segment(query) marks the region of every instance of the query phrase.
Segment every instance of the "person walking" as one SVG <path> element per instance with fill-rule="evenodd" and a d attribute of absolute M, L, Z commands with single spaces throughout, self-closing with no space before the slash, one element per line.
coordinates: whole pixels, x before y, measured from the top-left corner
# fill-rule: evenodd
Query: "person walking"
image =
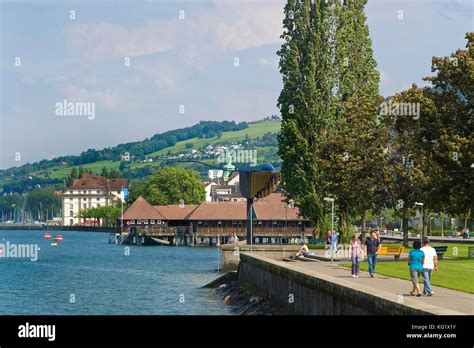
<path fill-rule="evenodd" d="M 361 241 L 360 241 L 357 233 L 355 233 L 350 243 L 350 250 L 349 248 L 352 265 L 352 276 L 353 278 L 357 278 L 359 277 L 360 267 L 360 263 L 362 254 Z"/>
<path fill-rule="evenodd" d="M 408 264 L 412 282 L 413 286 L 412 291 L 409 293 L 413 296 L 421 297 L 421 292 L 419 282 L 419 278 L 422 273 L 423 265 L 425 258 L 424 252 L 420 250 L 421 246 L 421 241 L 417 240 L 413 242 L 413 250 L 411 250 L 408 256 Z"/>
<path fill-rule="evenodd" d="M 422 268 L 422 275 L 424 284 L 423 295 L 430 296 L 434 294 L 431 287 L 431 278 L 433 271 L 436 272 L 438 271 L 438 260 L 436 250 L 430 246 L 430 240 L 426 236 L 423 240 L 423 246 L 420 250 L 424 253 L 424 260 Z"/>
<path fill-rule="evenodd" d="M 376 259 L 381 246 L 380 240 L 378 239 L 376 235 L 376 231 L 372 230 L 370 233 L 370 238 L 366 239 L 364 251 L 368 261 L 369 267 L 369 273 L 371 278 L 374 278 L 375 274 Z"/>

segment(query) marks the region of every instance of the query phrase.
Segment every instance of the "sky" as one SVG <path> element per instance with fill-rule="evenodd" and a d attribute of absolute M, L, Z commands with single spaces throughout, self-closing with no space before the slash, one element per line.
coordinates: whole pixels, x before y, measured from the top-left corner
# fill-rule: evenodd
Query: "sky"
<path fill-rule="evenodd" d="M 90 148 L 100 149 L 127 142 L 141 140 L 167 130 L 190 126 L 202 120 L 220 120 L 253 121 L 279 112 L 276 104 L 282 85 L 276 52 L 280 48 L 284 0 L 217 0 L 173 1 L 169 0 L 103 1 L 0 1 L 0 170 L 62 155 L 75 155 Z M 423 85 L 422 78 L 431 74 L 431 56 L 446 56 L 466 45 L 465 33 L 474 30 L 474 0 L 369 0 L 366 9 L 367 21 L 381 78 L 380 91 L 384 97 L 410 87 L 412 83 Z M 75 108 L 73 116 L 57 109 L 65 103 L 88 103 L 90 113 L 81 115 L 81 110 Z"/>

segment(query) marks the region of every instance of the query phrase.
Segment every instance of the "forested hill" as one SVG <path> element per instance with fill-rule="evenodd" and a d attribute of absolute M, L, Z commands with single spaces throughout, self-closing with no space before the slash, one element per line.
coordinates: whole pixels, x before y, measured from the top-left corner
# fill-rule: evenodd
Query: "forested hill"
<path fill-rule="evenodd" d="M 237 123 L 233 121 L 203 121 L 191 127 L 168 131 L 140 141 L 123 144 L 99 150 L 90 149 L 77 156 L 63 156 L 48 160 L 44 160 L 34 163 L 30 163 L 0 171 L 0 194 L 17 193 L 21 194 L 38 188 L 51 187 L 57 189 L 61 189 L 70 182 L 71 170 L 84 171 L 105 176 L 116 175 L 139 181 L 149 176 L 161 165 L 169 165 L 167 161 L 171 158 L 197 159 L 210 165 L 217 166 L 215 154 L 211 156 L 209 147 L 230 144 L 240 144 L 249 149 L 258 149 L 258 162 L 273 163 L 277 168 L 280 161 L 278 154 L 278 143 L 276 135 L 280 130 L 281 122 L 277 116 L 271 116 L 258 121 Z M 183 166 L 197 170 L 204 179 L 207 174 L 207 168 L 202 165 L 188 163 Z M 245 166 L 241 163 L 239 167 Z"/>
<path fill-rule="evenodd" d="M 202 139 L 209 138 L 213 138 L 225 132 L 232 131 L 236 131 L 248 128 L 248 124 L 245 122 L 236 123 L 235 121 L 202 121 L 197 124 L 190 127 L 168 131 L 160 134 L 156 134 L 150 138 L 147 138 L 141 141 L 127 143 L 99 150 L 91 149 L 84 151 L 79 156 L 63 156 L 55 158 L 51 160 L 43 160 L 34 163 L 30 163 L 17 167 L 13 167 L 6 170 L 0 170 L 0 176 L 20 175 L 24 175 L 41 170 L 60 165 L 75 166 L 108 160 L 117 161 L 126 153 L 132 156 L 139 158 L 159 150 L 175 145 L 177 142 L 197 137 Z"/>

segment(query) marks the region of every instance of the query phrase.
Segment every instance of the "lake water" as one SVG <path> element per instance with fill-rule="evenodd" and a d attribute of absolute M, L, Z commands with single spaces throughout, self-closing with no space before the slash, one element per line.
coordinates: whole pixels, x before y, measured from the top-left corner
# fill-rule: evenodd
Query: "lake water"
<path fill-rule="evenodd" d="M 7 242 L 18 244 L 37 244 L 40 248 L 37 261 L 33 262 L 29 259 L 0 257 L 0 314 L 54 314 L 77 315 L 122 314 L 193 315 L 223 315 L 231 313 L 222 302 L 214 298 L 207 289 L 200 288 L 218 277 L 218 250 L 214 248 L 202 248 L 159 246 L 129 246 L 130 255 L 127 256 L 125 247 L 108 243 L 109 233 L 75 232 L 59 232 L 65 239 L 56 246 L 51 246 L 52 240 L 45 240 L 43 231 L 0 231 L 0 243 L 6 246 Z M 53 237 L 59 233 L 51 232 Z"/>

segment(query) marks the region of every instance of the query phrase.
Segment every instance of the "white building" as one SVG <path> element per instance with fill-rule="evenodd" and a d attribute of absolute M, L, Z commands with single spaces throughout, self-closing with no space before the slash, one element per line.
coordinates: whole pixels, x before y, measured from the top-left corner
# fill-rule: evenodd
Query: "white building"
<path fill-rule="evenodd" d="M 211 180 L 212 179 L 222 178 L 223 174 L 223 170 L 215 169 L 210 169 L 212 170 L 208 170 L 208 176 Z"/>
<path fill-rule="evenodd" d="M 62 205 L 62 225 L 92 224 L 92 221 L 87 221 L 78 217 L 80 210 L 95 207 L 108 205 L 117 200 L 124 202 L 124 188 L 128 188 L 129 184 L 129 179 L 116 178 L 108 179 L 104 177 L 90 174 L 84 174 L 83 178 L 74 180 L 72 186 L 64 189 L 61 195 Z"/>

